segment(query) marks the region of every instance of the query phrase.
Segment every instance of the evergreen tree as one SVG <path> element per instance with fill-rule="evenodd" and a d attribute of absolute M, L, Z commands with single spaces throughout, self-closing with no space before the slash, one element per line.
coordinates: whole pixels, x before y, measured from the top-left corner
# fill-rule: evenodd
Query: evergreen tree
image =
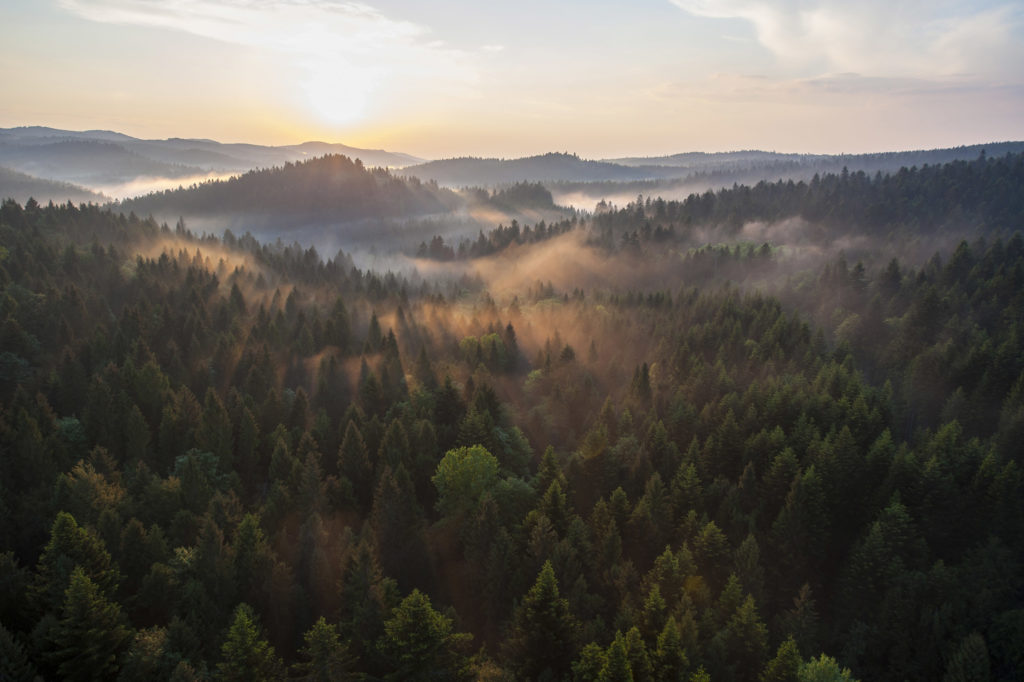
<path fill-rule="evenodd" d="M 130 642 L 131 633 L 126 624 L 119 605 L 106 597 L 100 587 L 90 579 L 83 567 L 76 567 L 71 574 L 59 620 L 47 635 L 49 641 L 45 658 L 62 680 L 94 680 L 114 677 L 118 671 L 120 655 Z"/>
<path fill-rule="evenodd" d="M 50 539 L 43 551 L 37 566 L 35 582 L 32 588 L 33 597 L 39 608 L 45 611 L 56 611 L 66 599 L 66 590 L 70 582 L 71 574 L 79 566 L 93 584 L 106 596 L 112 596 L 118 584 L 120 577 L 102 540 L 88 530 L 79 526 L 71 514 L 59 511 L 51 528 Z"/>
<path fill-rule="evenodd" d="M 800 666 L 802 662 L 796 642 L 791 635 L 779 647 L 774 658 L 768 662 L 760 676 L 760 682 L 796 682 Z"/>
<path fill-rule="evenodd" d="M 26 654 L 23 647 L 5 627 L 0 622 L 0 679 L 15 682 L 34 682 L 38 676 L 36 669 Z"/>
<path fill-rule="evenodd" d="M 471 639 L 471 635 L 452 632 L 452 620 L 433 609 L 428 597 L 417 590 L 413 590 L 394 610 L 384 625 L 385 632 L 379 641 L 378 647 L 392 669 L 385 679 L 402 680 L 452 680 L 469 679 L 468 660 L 461 651 Z"/>
<path fill-rule="evenodd" d="M 656 679 L 670 681 L 682 681 L 689 666 L 687 654 L 684 648 L 680 631 L 674 616 L 670 615 L 657 639 L 657 646 L 654 656 L 654 670 Z"/>
<path fill-rule="evenodd" d="M 299 652 L 300 661 L 292 666 L 293 678 L 307 682 L 331 682 L 357 679 L 353 670 L 354 661 L 340 638 L 338 628 L 320 617 L 304 635 L 304 645 Z"/>
<path fill-rule="evenodd" d="M 534 584 L 514 613 L 513 625 L 506 643 L 506 654 L 509 661 L 523 675 L 530 679 L 536 679 L 544 675 L 559 678 L 568 673 L 576 650 L 575 643 L 576 622 L 569 610 L 568 600 L 560 596 L 558 584 L 550 561 L 546 560 Z"/>
<path fill-rule="evenodd" d="M 261 634 L 258 619 L 252 608 L 244 603 L 240 603 L 236 608 L 221 650 L 222 659 L 217 668 L 219 678 L 228 681 L 239 682 L 276 680 L 283 677 L 283 667 L 273 648 Z"/>

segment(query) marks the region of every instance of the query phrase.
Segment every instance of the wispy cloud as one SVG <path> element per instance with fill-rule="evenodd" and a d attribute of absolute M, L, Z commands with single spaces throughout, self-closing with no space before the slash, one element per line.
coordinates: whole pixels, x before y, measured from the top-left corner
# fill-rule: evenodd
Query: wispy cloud
<path fill-rule="evenodd" d="M 934 78 L 923 78 L 904 76 L 869 76 L 849 72 L 845 73 L 828 73 L 806 78 L 780 78 L 754 74 L 717 73 L 703 79 L 662 83 L 650 93 L 656 99 L 676 99 L 680 97 L 710 101 L 783 101 L 788 99 L 813 97 L 817 99 L 856 97 L 882 95 L 892 98 L 922 98 L 980 96 L 1009 96 L 1024 97 L 1024 83 L 1008 83 L 957 76 Z"/>
<path fill-rule="evenodd" d="M 853 72 L 871 76 L 878 75 L 927 78 L 958 74 L 1019 79 L 1024 56 L 1024 11 L 1019 3 L 955 2 L 948 0 L 783 0 L 671 0 L 675 5 L 692 14 L 704 17 L 742 19 L 752 23 L 758 41 L 775 55 L 782 65 L 816 73 Z"/>
<path fill-rule="evenodd" d="M 357 117 L 375 95 L 399 89 L 410 95 L 429 77 L 431 89 L 459 88 L 478 79 L 471 55 L 433 40 L 427 27 L 389 17 L 364 3 L 333 0 L 58 0 L 62 8 L 91 21 L 176 30 L 229 44 L 272 51 L 305 74 L 304 85 L 313 107 L 329 118 L 333 115 L 340 123 L 347 117 Z"/>

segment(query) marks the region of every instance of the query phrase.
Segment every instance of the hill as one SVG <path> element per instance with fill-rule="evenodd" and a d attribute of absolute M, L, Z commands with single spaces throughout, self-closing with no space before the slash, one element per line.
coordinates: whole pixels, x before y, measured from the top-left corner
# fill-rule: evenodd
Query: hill
<path fill-rule="evenodd" d="M 142 214 L 191 215 L 260 214 L 290 215 L 344 221 L 372 218 L 395 218 L 444 212 L 459 199 L 451 192 L 411 179 L 401 179 L 382 169 L 368 169 L 358 160 L 339 155 L 330 155 L 295 163 L 288 162 L 279 167 L 251 171 L 227 180 L 214 180 L 174 190 L 168 190 L 121 202 L 120 208 Z"/>
<path fill-rule="evenodd" d="M 0 167 L 0 198 L 11 199 L 24 203 L 30 198 L 34 198 L 38 203 L 46 203 L 52 201 L 59 203 L 70 201 L 75 203 L 104 202 L 107 198 L 103 195 L 69 183 L 54 181 L 36 177 L 22 173 L 6 168 Z"/>
<path fill-rule="evenodd" d="M 586 181 L 629 181 L 654 178 L 671 177 L 678 175 L 677 169 L 656 166 L 628 167 L 620 164 L 601 161 L 585 160 L 575 155 L 563 153 L 549 153 L 542 155 L 516 159 L 478 158 L 468 157 L 433 161 L 403 169 L 402 174 L 424 180 L 433 180 L 442 185 L 455 187 L 480 185 L 493 186 L 519 182 Z"/>
<path fill-rule="evenodd" d="M 730 186 L 735 183 L 754 184 L 761 180 L 810 179 L 814 173 L 840 172 L 843 168 L 870 173 L 895 171 L 901 168 L 976 159 L 982 152 L 995 156 L 1024 151 L 1024 142 L 1002 142 L 942 149 L 905 151 L 867 154 L 845 154 L 829 155 L 782 153 L 754 150 L 719 153 L 690 152 L 658 157 L 632 157 L 598 160 L 586 160 L 572 154 L 554 153 L 515 159 L 477 158 L 468 157 L 438 160 L 405 168 L 402 174 L 426 180 L 434 180 L 445 186 L 494 186 L 520 182 L 544 182 L 553 190 L 555 183 L 561 183 L 560 191 L 576 191 L 592 196 L 612 194 L 628 188 L 616 188 L 609 183 L 656 183 L 644 193 L 656 193 L 659 186 L 669 191 L 683 179 L 688 185 L 709 188 Z M 593 187 L 577 186 L 581 183 L 594 183 Z"/>
<path fill-rule="evenodd" d="M 112 131 L 69 131 L 45 127 L 33 126 L 0 129 L 0 164 L 37 176 L 91 185 L 128 182 L 140 177 L 184 178 L 214 172 L 225 173 L 278 165 L 326 154 L 340 154 L 359 159 L 367 166 L 400 167 L 423 161 L 410 155 L 322 142 L 307 142 L 295 145 L 275 146 L 223 143 L 212 140 L 173 138 L 162 140 L 143 140 Z"/>

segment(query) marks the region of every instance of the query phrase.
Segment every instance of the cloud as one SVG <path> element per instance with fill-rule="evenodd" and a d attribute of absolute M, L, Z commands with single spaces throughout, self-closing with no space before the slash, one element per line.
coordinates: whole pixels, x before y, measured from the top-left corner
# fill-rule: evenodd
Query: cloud
<path fill-rule="evenodd" d="M 727 73 L 718 73 L 701 80 L 667 82 L 653 89 L 650 95 L 659 100 L 683 98 L 716 102 L 766 100 L 786 101 L 796 98 L 834 99 L 878 95 L 894 98 L 928 98 L 978 96 L 995 97 L 1024 97 L 1024 83 L 1016 84 L 957 76 L 926 78 L 894 76 L 867 76 L 855 73 L 827 73 L 807 78 L 774 78 L 762 75 L 750 75 Z"/>
<path fill-rule="evenodd" d="M 946 0 L 857 0 L 671 0 L 675 5 L 692 14 L 704 17 L 745 20 L 752 24 L 758 41 L 776 56 L 782 65 L 812 73 L 852 72 L 861 74 L 927 78 L 955 75 L 987 76 L 1018 80 L 1023 56 L 1024 13 L 1019 4 L 969 3 Z"/>
<path fill-rule="evenodd" d="M 460 88 L 479 78 L 470 55 L 431 39 L 429 28 L 388 17 L 366 4 L 333 0 L 58 0 L 63 8 L 90 21 L 176 30 L 233 45 L 271 51 L 304 73 L 303 85 L 314 111 L 340 122 L 360 117 L 373 97 L 399 88 L 411 95 L 429 78 L 431 91 Z"/>

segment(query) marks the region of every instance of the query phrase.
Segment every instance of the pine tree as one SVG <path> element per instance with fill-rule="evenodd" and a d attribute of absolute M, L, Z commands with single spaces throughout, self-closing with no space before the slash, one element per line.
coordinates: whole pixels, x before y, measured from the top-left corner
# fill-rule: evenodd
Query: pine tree
<path fill-rule="evenodd" d="M 196 443 L 199 449 L 212 453 L 218 458 L 219 466 L 223 471 L 232 471 L 234 446 L 233 439 L 233 426 L 227 410 L 214 390 L 210 388 L 206 393 L 203 410 L 198 428 L 196 432 Z"/>
<path fill-rule="evenodd" d="M 257 616 L 248 604 L 242 603 L 236 607 L 232 621 L 221 649 L 222 659 L 217 668 L 220 679 L 231 682 L 261 682 L 281 679 L 283 675 L 283 667 L 273 648 L 261 634 Z"/>
<path fill-rule="evenodd" d="M 348 479 L 351 484 L 356 499 L 361 509 L 368 510 L 372 499 L 372 482 L 373 470 L 368 457 L 367 448 L 359 428 L 353 420 L 349 420 L 338 453 L 338 473 Z"/>
<path fill-rule="evenodd" d="M 0 680 L 15 682 L 33 682 L 37 677 L 37 671 L 25 652 L 23 647 L 5 627 L 0 622 Z"/>
<path fill-rule="evenodd" d="M 598 679 L 602 682 L 634 682 L 634 677 L 630 663 L 627 644 L 621 633 L 617 632 L 614 640 L 608 648 L 605 659 L 605 664 L 601 671 Z"/>
<path fill-rule="evenodd" d="M 791 635 L 780 645 L 774 658 L 767 663 L 760 676 L 760 682 L 796 682 L 800 665 L 802 661 L 796 642 Z"/>
<path fill-rule="evenodd" d="M 393 670 L 384 679 L 397 680 L 450 680 L 469 679 L 467 658 L 460 650 L 470 642 L 471 635 L 452 632 L 452 620 L 433 609 L 429 597 L 414 589 L 394 610 L 384 625 L 385 632 L 377 646 Z"/>
<path fill-rule="evenodd" d="M 52 665 L 62 680 L 93 680 L 113 677 L 119 669 L 119 657 L 130 641 L 131 633 L 126 624 L 119 605 L 106 597 L 100 587 L 90 579 L 83 567 L 76 567 L 71 574 L 59 620 L 47 634 L 49 645 L 46 655 L 47 662 Z"/>
<path fill-rule="evenodd" d="M 989 655 L 984 639 L 979 633 L 975 632 L 964 638 L 948 662 L 943 682 L 988 682 L 991 678 Z"/>
<path fill-rule="evenodd" d="M 38 562 L 35 583 L 32 588 L 32 594 L 41 611 L 57 611 L 63 603 L 72 572 L 77 567 L 81 567 L 92 582 L 107 596 L 112 596 L 118 584 L 120 577 L 102 540 L 88 530 L 79 526 L 73 516 L 66 512 L 59 512 L 52 526 L 49 540 Z"/>
<path fill-rule="evenodd" d="M 682 641 L 680 630 L 674 617 L 670 616 L 658 637 L 656 650 L 654 656 L 654 670 L 656 679 L 668 681 L 680 681 L 685 679 L 685 674 L 689 666 L 689 662 Z"/>
<path fill-rule="evenodd" d="M 575 620 L 569 610 L 568 600 L 560 596 L 558 584 L 550 561 L 545 561 L 534 585 L 528 592 L 515 612 L 512 630 L 506 644 L 506 652 L 509 662 L 517 668 L 521 674 L 530 679 L 536 679 L 542 675 L 554 675 L 557 679 L 566 674 L 575 655 Z"/>
<path fill-rule="evenodd" d="M 381 568 L 385 574 L 395 579 L 402 590 L 410 590 L 414 587 L 428 587 L 431 577 L 425 568 L 429 566 L 424 534 L 424 517 L 416 499 L 414 487 L 406 470 L 401 464 L 394 472 L 386 464 L 375 493 L 371 512 L 370 523 L 374 536 Z"/>
<path fill-rule="evenodd" d="M 304 635 L 304 646 L 299 652 L 300 661 L 292 666 L 293 677 L 304 682 L 331 682 L 358 679 L 352 672 L 354 661 L 341 640 L 337 626 L 328 623 L 321 616 Z"/>

